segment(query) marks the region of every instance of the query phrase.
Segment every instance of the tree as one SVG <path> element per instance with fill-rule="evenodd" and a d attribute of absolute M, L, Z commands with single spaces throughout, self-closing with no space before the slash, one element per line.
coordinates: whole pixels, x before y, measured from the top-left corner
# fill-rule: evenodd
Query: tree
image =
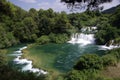
<path fill-rule="evenodd" d="M 119 30 L 120 28 L 120 5 L 112 16 L 110 20 L 111 20 L 112 25 L 118 28 Z"/>
<path fill-rule="evenodd" d="M 54 33 L 69 33 L 69 31 L 67 30 L 71 29 L 72 29 L 72 28 L 71 24 L 70 24 L 66 14 L 65 12 L 61 12 L 61 14 L 58 14 L 58 15 L 55 19 L 56 22 L 55 23 Z"/>
<path fill-rule="evenodd" d="M 98 9 L 100 4 L 107 3 L 107 2 L 111 2 L 113 0 L 62 0 L 60 1 L 66 3 L 68 8 L 70 8 L 71 6 L 72 9 L 77 8 L 79 9 L 84 7 L 85 8 L 86 6 L 88 10 L 94 9 Z M 88 5 L 85 4 L 86 2 L 87 4 Z M 83 6 L 83 4 L 84 4 L 84 5 Z"/>
<path fill-rule="evenodd" d="M 44 35 L 42 36 L 39 38 L 38 38 L 36 42 L 39 44 L 45 44 L 49 42 L 50 42 L 50 40 L 48 36 Z"/>
<path fill-rule="evenodd" d="M 26 17 L 22 20 L 24 21 L 19 22 L 15 22 L 15 24 L 13 26 L 13 31 L 14 35 L 20 42 L 24 42 L 29 41 L 27 42 L 31 41 L 30 42 L 36 41 L 34 40 L 37 39 L 37 35 L 39 31 L 38 32 L 38 28 L 36 22 L 31 18 L 33 17 Z"/>
<path fill-rule="evenodd" d="M 99 56 L 95 54 L 89 54 L 81 56 L 79 60 L 75 66 L 74 65 L 74 69 L 78 70 L 89 69 L 102 69 L 103 67 L 102 62 Z"/>
<path fill-rule="evenodd" d="M 35 18 L 36 15 L 37 17 L 37 13 L 36 9 L 32 8 L 29 10 L 29 11 L 28 15 L 33 18 Z"/>
<path fill-rule="evenodd" d="M 5 52 L 4 50 L 0 50 L 0 69 L 1 71 L 1 67 L 2 67 L 7 64 L 7 62 Z"/>
<path fill-rule="evenodd" d="M 0 3 L 0 8 L 1 6 L 0 11 L 0 15 L 4 14 L 5 15 L 11 16 L 11 18 L 14 14 L 15 9 L 16 10 L 15 8 L 9 1 L 5 0 L 1 0 Z"/>
<path fill-rule="evenodd" d="M 3 48 L 11 46 L 15 44 L 16 44 L 16 40 L 15 37 L 14 37 L 12 32 L 7 32 L 4 27 L 4 26 L 0 24 L 0 48 Z"/>

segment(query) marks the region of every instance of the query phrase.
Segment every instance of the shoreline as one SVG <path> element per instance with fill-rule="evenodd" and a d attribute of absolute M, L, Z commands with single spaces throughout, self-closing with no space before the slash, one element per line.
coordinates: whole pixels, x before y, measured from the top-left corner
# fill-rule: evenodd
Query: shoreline
<path fill-rule="evenodd" d="M 22 59 L 23 53 L 24 55 L 23 50 L 27 48 L 27 46 L 23 47 L 13 53 L 17 54 L 16 57 L 17 58 L 14 58 L 13 62 L 14 60 L 15 64 L 19 64 L 19 65 L 23 64 L 27 64 L 23 67 L 22 66 L 22 71 L 29 71 L 35 73 L 39 74 L 37 75 L 43 74 L 47 74 L 49 73 L 43 70 L 38 68 L 34 68 L 33 65 L 33 61 L 25 58 L 23 58 Z"/>
<path fill-rule="evenodd" d="M 66 74 L 62 72 L 61 72 L 56 69 L 53 68 L 49 69 L 51 68 L 45 68 L 41 66 L 36 65 L 39 64 L 37 63 L 42 61 L 40 61 L 34 60 L 36 59 L 34 55 L 34 58 L 32 55 L 32 58 L 29 54 L 28 48 L 30 48 L 37 45 L 33 44 L 29 44 L 27 48 L 23 50 L 22 51 L 23 54 L 21 58 L 26 58 L 27 60 L 31 60 L 32 62 L 33 67 L 35 67 L 43 70 L 48 72 L 48 76 L 51 78 L 48 80 L 55 80 L 56 79 L 60 76 Z M 39 58 L 40 58 L 40 57 L 39 56 Z"/>

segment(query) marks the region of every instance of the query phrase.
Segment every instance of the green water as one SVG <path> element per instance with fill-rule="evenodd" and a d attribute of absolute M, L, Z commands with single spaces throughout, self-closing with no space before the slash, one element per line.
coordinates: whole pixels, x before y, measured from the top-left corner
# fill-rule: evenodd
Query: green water
<path fill-rule="evenodd" d="M 73 66 L 82 54 L 90 53 L 91 54 L 95 54 L 93 53 L 100 54 L 105 52 L 103 51 L 98 50 L 98 46 L 96 45 L 92 45 L 80 46 L 80 44 L 71 44 L 68 43 L 64 44 L 52 44 L 40 45 L 34 46 L 30 48 L 28 48 L 29 54 L 29 56 L 31 56 L 35 58 L 35 60 L 36 60 L 38 61 L 34 64 L 42 68 L 47 69 L 54 69 L 60 72 L 66 72 L 72 69 Z"/>
<path fill-rule="evenodd" d="M 28 53 L 29 52 L 28 56 L 29 56 L 33 59 L 37 61 L 35 62 L 34 66 L 40 68 L 47 70 L 47 69 L 49 70 L 53 70 L 64 73 L 65 72 L 67 72 L 71 70 L 73 66 L 78 60 L 81 55 L 88 53 L 93 54 L 95 53 L 100 55 L 104 53 L 104 51 L 102 51 L 98 50 L 98 46 L 97 45 L 89 44 L 91 45 L 82 46 L 79 44 L 71 44 L 67 43 L 63 44 L 54 44 L 50 43 L 52 44 L 40 45 L 35 45 L 27 49 Z M 13 52 L 15 51 L 22 47 L 26 45 L 27 44 L 21 44 L 19 45 L 18 45 L 8 48 L 8 55 L 11 54 L 15 53 Z M 12 61 L 15 57 L 16 56 L 9 56 L 9 60 Z"/>

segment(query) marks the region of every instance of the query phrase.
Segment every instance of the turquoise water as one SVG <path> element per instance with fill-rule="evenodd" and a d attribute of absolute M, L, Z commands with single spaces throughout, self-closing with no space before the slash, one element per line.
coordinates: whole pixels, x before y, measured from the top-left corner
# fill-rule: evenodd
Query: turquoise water
<path fill-rule="evenodd" d="M 36 60 L 39 60 L 38 62 L 39 65 L 39 62 L 39 61 L 41 61 L 41 65 L 38 66 L 41 66 L 45 68 L 51 68 L 56 69 L 61 72 L 66 72 L 72 69 L 73 66 L 78 60 L 81 55 L 91 53 L 89 54 L 93 54 L 95 53 L 101 55 L 103 52 L 104 54 L 104 51 L 98 50 L 98 46 L 96 45 L 91 44 L 84 46 L 79 45 L 81 44 L 71 44 L 67 43 L 63 44 L 51 44 L 41 45 L 35 46 L 27 50 L 30 51 L 30 55 L 32 56 L 36 56 L 35 55 L 39 58 L 41 58 L 40 60 L 39 59 Z"/>
<path fill-rule="evenodd" d="M 54 70 L 60 72 L 67 72 L 71 70 L 74 65 L 79 59 L 81 55 L 86 54 L 96 54 L 100 55 L 104 54 L 104 51 L 100 50 L 99 51 L 99 46 L 97 45 L 95 45 L 95 41 L 94 34 L 90 34 L 78 33 L 73 34 L 75 33 L 73 33 L 72 37 L 71 35 L 71 39 L 72 40 L 68 41 L 70 43 L 59 44 L 55 44 L 51 43 L 43 45 L 33 45 L 26 50 L 27 52 L 27 53 L 23 55 L 28 59 L 29 59 L 33 60 L 34 64 L 34 67 L 42 68 L 43 69 L 47 70 L 47 69 L 51 71 L 52 70 Z M 25 45 L 21 44 L 23 45 L 14 46 L 8 49 L 9 52 L 7 53 L 15 53 L 13 52 L 24 46 L 26 45 L 24 44 Z M 94 29 L 95 28 L 97 27 L 93 27 L 93 30 L 92 30 L 92 26 L 90 30 L 89 28 L 90 33 L 92 33 L 90 32 L 97 29 Z M 86 28 L 81 29 L 82 32 L 84 32 L 88 29 Z M 76 43 L 78 44 L 75 44 Z"/>
<path fill-rule="evenodd" d="M 39 66 L 43 68 L 43 66 L 46 70 L 47 68 L 50 69 L 56 69 L 58 71 L 63 72 L 67 72 L 72 69 L 73 65 L 77 62 L 80 56 L 84 54 L 93 54 L 95 53 L 100 55 L 105 52 L 100 50 L 99 50 L 97 45 L 90 44 L 85 46 L 81 46 L 80 44 L 72 44 L 68 43 L 62 44 L 54 44 L 50 43 L 52 44 L 38 45 L 34 46 L 28 49 L 28 51 L 31 53 L 28 55 L 35 57 L 33 56 L 37 56 L 38 63 L 37 61 L 38 65 L 40 61 L 42 63 Z M 19 45 L 8 48 L 8 54 L 13 54 L 14 52 L 15 51 L 24 46 L 26 45 L 24 44 L 20 44 L 22 45 Z M 15 57 L 10 56 L 9 57 L 13 57 L 10 60 L 11 62 L 14 58 Z M 20 66 L 19 64 L 18 66 Z"/>

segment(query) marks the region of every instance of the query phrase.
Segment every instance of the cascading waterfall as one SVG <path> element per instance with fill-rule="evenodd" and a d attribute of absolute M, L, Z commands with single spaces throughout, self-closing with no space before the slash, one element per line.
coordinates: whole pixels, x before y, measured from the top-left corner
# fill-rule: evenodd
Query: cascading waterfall
<path fill-rule="evenodd" d="M 94 35 L 95 34 L 88 34 L 80 33 L 77 33 L 73 34 L 70 41 L 67 42 L 74 44 L 78 43 L 83 45 L 92 44 L 95 42 Z"/>
<path fill-rule="evenodd" d="M 94 34 L 92 33 L 91 35 L 91 31 L 92 32 L 96 31 L 96 27 L 84 27 L 86 28 L 82 28 L 81 31 L 83 33 L 76 33 L 72 34 L 70 42 L 69 40 L 68 43 L 76 44 L 77 43 L 83 45 L 92 44 L 96 43 L 95 42 Z M 86 33 L 85 34 L 85 32 L 86 32 Z"/>
<path fill-rule="evenodd" d="M 13 56 L 17 56 L 16 57 L 13 61 L 16 63 L 14 64 L 24 64 L 26 65 L 22 67 L 22 71 L 29 71 L 34 73 L 38 73 L 38 75 L 43 74 L 47 74 L 47 72 L 37 68 L 33 68 L 32 61 L 31 60 L 23 59 L 21 57 L 23 53 L 22 54 L 22 50 L 26 49 L 27 47 L 26 46 L 19 49 L 20 50 L 13 52 L 15 53 L 11 55 Z"/>
<path fill-rule="evenodd" d="M 97 27 L 86 27 L 81 29 L 81 33 L 76 33 L 72 34 L 71 39 L 72 40 L 68 41 L 68 43 L 77 44 L 86 45 L 90 44 L 94 44 L 95 42 L 94 33 L 97 32 Z M 106 45 L 101 45 L 97 46 L 99 47 L 99 50 L 110 50 L 116 48 L 120 48 L 120 45 L 119 44 L 115 45 L 114 42 L 114 40 L 111 40 L 111 43 L 109 45 L 105 44 Z"/>
<path fill-rule="evenodd" d="M 120 45 L 119 44 L 115 45 L 114 44 L 114 40 L 111 40 L 111 42 L 107 47 L 107 44 L 104 45 L 99 47 L 100 50 L 110 50 L 116 48 L 120 48 Z"/>

